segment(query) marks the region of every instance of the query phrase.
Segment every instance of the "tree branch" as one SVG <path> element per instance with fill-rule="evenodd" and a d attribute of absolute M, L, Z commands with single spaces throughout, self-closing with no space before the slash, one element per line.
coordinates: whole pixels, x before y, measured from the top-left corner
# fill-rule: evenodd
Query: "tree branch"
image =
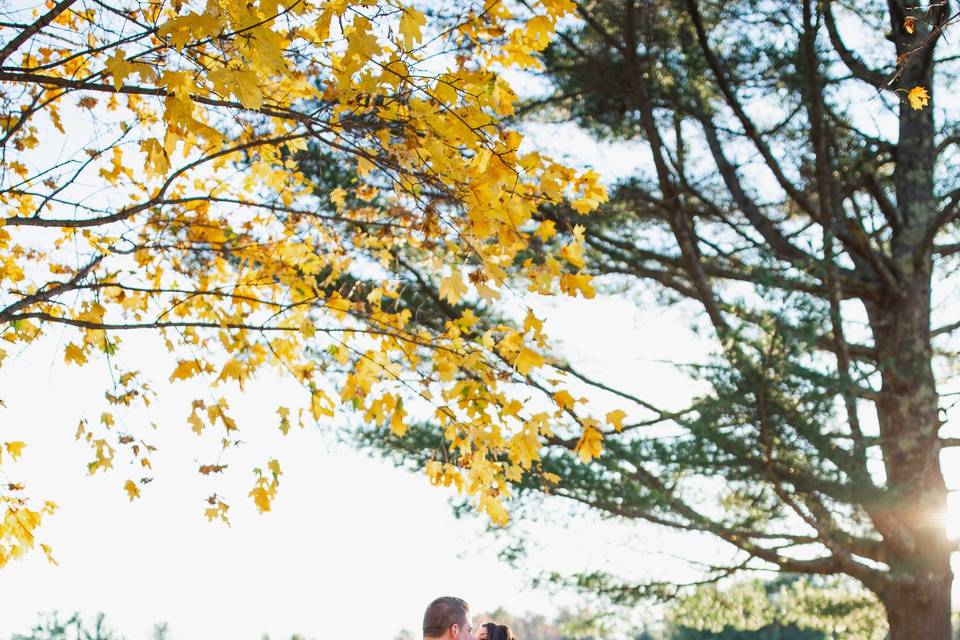
<path fill-rule="evenodd" d="M 77 1 L 75 0 L 62 0 L 56 4 L 45 14 L 38 19 L 27 28 L 23 30 L 0 50 L 0 63 L 1 63 L 33 36 L 48 25 Z"/>

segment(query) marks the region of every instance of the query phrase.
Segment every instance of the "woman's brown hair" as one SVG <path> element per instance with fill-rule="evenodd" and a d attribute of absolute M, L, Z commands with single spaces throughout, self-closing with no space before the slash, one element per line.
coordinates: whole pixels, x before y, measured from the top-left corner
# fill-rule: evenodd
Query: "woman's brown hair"
<path fill-rule="evenodd" d="M 491 622 L 483 625 L 487 630 L 487 640 L 518 640 L 510 628 L 506 625 L 499 625 Z"/>

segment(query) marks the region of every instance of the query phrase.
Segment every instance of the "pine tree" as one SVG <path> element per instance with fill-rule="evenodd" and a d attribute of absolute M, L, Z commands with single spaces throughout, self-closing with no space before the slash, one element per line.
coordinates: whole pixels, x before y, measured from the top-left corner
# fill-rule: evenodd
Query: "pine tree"
<path fill-rule="evenodd" d="M 558 361 L 556 367 L 629 405 L 588 443 L 566 432 L 551 438 L 541 466 L 563 480 L 547 490 L 612 516 L 710 534 L 741 552 L 737 565 L 717 568 L 719 574 L 753 566 L 811 575 L 850 575 L 875 593 L 885 607 L 892 640 L 950 639 L 951 556 L 958 547 L 943 528 L 947 496 L 940 451 L 959 442 L 941 433 L 957 312 L 950 302 L 958 243 L 957 125 L 951 104 L 935 105 L 934 95 L 949 88 L 957 64 L 941 50 L 953 3 L 861 2 L 855 7 L 827 1 L 587 0 L 576 2 L 578 21 L 547 50 L 546 75 L 553 93 L 523 108 L 530 118 L 545 112 L 555 121 L 578 124 L 601 140 L 627 141 L 637 148 L 633 176 L 616 184 L 599 216 L 585 217 L 565 205 L 541 208 L 541 217 L 559 232 L 550 243 L 583 237 L 588 271 L 626 290 L 654 286 L 664 300 L 690 309 L 716 347 L 702 375 L 710 389 L 680 413 L 656 406 L 656 390 L 635 394 L 629 380 L 592 379 Z M 580 585 L 626 601 L 650 591 L 610 575 L 581 575 Z M 386 446 L 412 452 L 414 439 Z M 590 421 L 588 410 L 570 406 L 569 413 Z M 600 450 L 601 457 L 582 456 L 585 445 Z M 527 482 L 529 492 L 544 492 L 543 483 Z"/>

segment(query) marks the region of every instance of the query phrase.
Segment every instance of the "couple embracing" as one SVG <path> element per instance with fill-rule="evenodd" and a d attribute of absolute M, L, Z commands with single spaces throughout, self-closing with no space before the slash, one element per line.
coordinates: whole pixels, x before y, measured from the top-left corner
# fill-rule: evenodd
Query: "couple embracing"
<path fill-rule="evenodd" d="M 430 603 L 425 612 L 423 622 L 423 640 L 518 640 L 508 626 L 496 624 L 492 622 L 484 624 L 475 630 L 472 625 L 469 608 L 466 602 L 460 598 L 445 596 L 436 599 Z"/>

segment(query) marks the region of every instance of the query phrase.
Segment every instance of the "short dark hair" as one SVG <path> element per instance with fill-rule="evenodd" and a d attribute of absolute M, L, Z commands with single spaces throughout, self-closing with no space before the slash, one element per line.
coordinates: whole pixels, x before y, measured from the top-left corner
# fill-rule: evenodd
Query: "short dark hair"
<path fill-rule="evenodd" d="M 462 626 L 466 624 L 469 608 L 468 604 L 460 598 L 450 596 L 438 597 L 428 605 L 423 618 L 423 637 L 435 638 L 442 636 L 454 623 Z"/>

